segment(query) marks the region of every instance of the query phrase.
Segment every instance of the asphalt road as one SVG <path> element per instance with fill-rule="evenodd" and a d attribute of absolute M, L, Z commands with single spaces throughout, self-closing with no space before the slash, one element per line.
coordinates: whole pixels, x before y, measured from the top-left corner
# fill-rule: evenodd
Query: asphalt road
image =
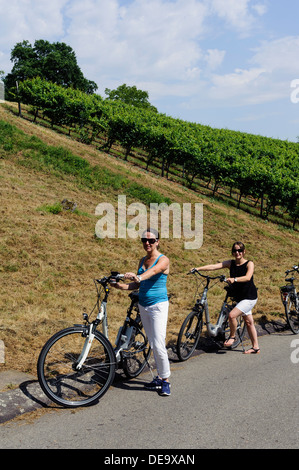
<path fill-rule="evenodd" d="M 0 449 L 105 449 L 104 454 L 110 458 L 114 449 L 126 449 L 128 454 L 128 449 L 168 449 L 168 451 L 182 449 L 299 449 L 299 337 L 285 332 L 259 337 L 261 353 L 257 355 L 243 355 L 241 349 L 202 354 L 185 362 L 172 364 L 171 397 L 161 397 L 155 392 L 144 390 L 143 383 L 151 380 L 150 371 L 129 382 L 118 381 L 95 406 L 76 410 L 54 408 L 28 420 L 12 421 L 0 425 Z"/>

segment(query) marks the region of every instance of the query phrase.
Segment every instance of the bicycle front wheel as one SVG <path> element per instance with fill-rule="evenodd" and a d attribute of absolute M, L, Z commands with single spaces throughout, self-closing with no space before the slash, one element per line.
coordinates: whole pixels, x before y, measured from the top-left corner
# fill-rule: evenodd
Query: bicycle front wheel
<path fill-rule="evenodd" d="M 295 299 L 291 296 L 289 295 L 285 304 L 285 310 L 287 322 L 291 330 L 294 334 L 298 334 L 299 332 L 299 312 L 296 308 L 296 306 Z"/>
<path fill-rule="evenodd" d="M 186 317 L 182 325 L 178 336 L 177 345 L 177 352 L 178 358 L 182 361 L 189 359 L 193 353 L 198 343 L 201 334 L 202 328 L 202 316 L 203 312 L 202 310 L 198 312 L 193 311 Z"/>
<path fill-rule="evenodd" d="M 147 363 L 151 353 L 151 349 L 142 324 L 140 320 L 139 327 L 136 327 L 135 331 L 132 336 L 129 346 L 126 350 L 122 351 L 122 367 L 126 377 L 130 378 L 134 378 L 138 376 L 144 369 Z"/>
<path fill-rule="evenodd" d="M 91 405 L 97 402 L 104 394 L 112 383 L 115 375 L 116 362 L 114 351 L 110 343 L 101 333 L 97 331 L 94 338 L 88 354 L 81 368 L 78 371 L 78 361 L 85 345 L 87 334 L 87 328 L 82 325 L 72 327 L 62 330 L 49 339 L 41 351 L 38 361 L 37 367 L 38 379 L 41 387 L 45 394 L 54 402 L 65 407 L 75 407 Z"/>

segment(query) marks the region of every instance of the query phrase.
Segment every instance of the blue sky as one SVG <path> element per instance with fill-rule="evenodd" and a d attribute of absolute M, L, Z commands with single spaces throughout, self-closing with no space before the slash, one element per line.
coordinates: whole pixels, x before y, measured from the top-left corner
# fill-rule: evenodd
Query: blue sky
<path fill-rule="evenodd" d="M 296 142 L 299 135 L 299 0 L 50 0 L 0 0 L 0 69 L 7 73 L 11 70 L 10 53 L 16 43 L 27 39 L 33 46 L 35 39 L 64 42 L 71 46 L 76 54 L 78 63 L 85 76 L 98 84 L 98 93 L 104 97 L 104 88 L 115 88 L 124 83 L 148 91 L 150 102 L 157 107 L 158 111 L 174 117 L 215 127 L 237 130 Z M 291 89 L 291 83 L 297 79 L 298 83 Z"/>

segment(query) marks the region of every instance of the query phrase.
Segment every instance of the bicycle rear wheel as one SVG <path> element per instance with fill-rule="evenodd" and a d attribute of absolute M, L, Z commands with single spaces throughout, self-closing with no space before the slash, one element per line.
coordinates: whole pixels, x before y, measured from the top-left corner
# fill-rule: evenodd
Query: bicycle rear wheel
<path fill-rule="evenodd" d="M 151 349 L 142 324 L 140 319 L 137 326 L 134 327 L 134 331 L 131 338 L 130 343 L 128 348 L 121 353 L 122 357 L 122 367 L 126 377 L 130 378 L 134 378 L 138 376 L 144 369 L 147 363 L 151 353 Z"/>
<path fill-rule="evenodd" d="M 65 407 L 75 407 L 91 405 L 97 402 L 102 395 L 106 392 L 113 381 L 115 374 L 116 361 L 114 351 L 110 343 L 100 332 L 96 332 L 90 349 L 87 357 L 80 370 L 77 369 L 77 364 L 85 343 L 88 329 L 82 325 L 72 327 L 62 330 L 49 339 L 41 351 L 38 361 L 37 367 L 38 379 L 41 387 L 45 394 L 54 402 Z"/>
<path fill-rule="evenodd" d="M 202 317 L 203 311 L 202 308 L 199 312 L 193 311 L 186 317 L 182 325 L 178 336 L 177 345 L 177 352 L 178 358 L 182 361 L 189 359 L 193 353 L 198 343 L 201 334 L 202 328 Z"/>
<path fill-rule="evenodd" d="M 246 325 L 244 319 L 242 315 L 240 315 L 240 316 L 236 318 L 237 322 L 237 328 L 235 336 L 236 338 L 234 342 L 230 347 L 230 349 L 233 349 L 237 347 L 243 340 L 245 333 Z M 229 339 L 230 335 L 230 328 L 229 324 L 228 319 L 227 319 L 224 324 L 224 342 Z"/>
<path fill-rule="evenodd" d="M 285 310 L 287 322 L 291 330 L 294 334 L 298 334 L 299 332 L 299 311 L 296 309 L 296 305 L 295 300 L 292 295 L 288 295 L 285 305 Z"/>

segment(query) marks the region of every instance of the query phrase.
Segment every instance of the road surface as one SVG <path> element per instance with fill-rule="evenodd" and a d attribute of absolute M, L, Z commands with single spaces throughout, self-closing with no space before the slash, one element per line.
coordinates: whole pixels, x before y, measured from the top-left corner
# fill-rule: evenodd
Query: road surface
<path fill-rule="evenodd" d="M 143 383 L 151 380 L 150 371 L 131 381 L 117 381 L 96 406 L 75 410 L 54 408 L 30 419 L 9 422 L 0 426 L 0 449 L 104 449 L 104 455 L 112 459 L 121 454 L 121 449 L 166 449 L 170 450 L 216 449 L 299 449 L 299 337 L 287 332 L 259 337 L 261 353 L 257 355 L 243 355 L 241 349 L 203 354 L 192 358 L 185 362 L 172 365 L 171 386 L 171 397 L 161 397 L 155 392 L 144 390 Z M 113 449 L 118 449 L 119 454 L 113 454 Z"/>

